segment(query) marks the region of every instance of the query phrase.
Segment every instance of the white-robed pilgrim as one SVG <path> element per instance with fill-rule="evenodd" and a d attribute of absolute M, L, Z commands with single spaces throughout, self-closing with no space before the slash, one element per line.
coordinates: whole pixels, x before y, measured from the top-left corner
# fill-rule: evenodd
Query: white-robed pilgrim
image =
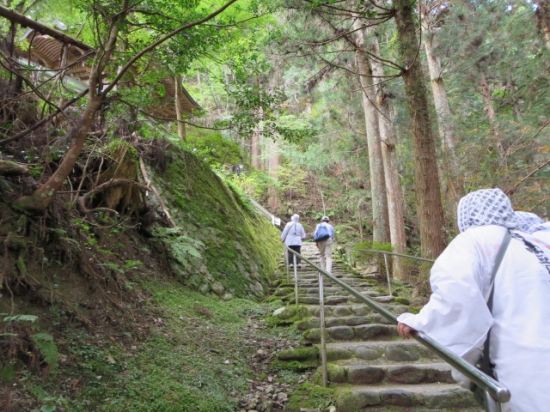
<path fill-rule="evenodd" d="M 417 315 L 405 314 L 398 317 L 398 321 L 428 335 L 458 355 L 467 359 L 482 346 L 490 329 L 490 355 L 498 381 L 511 392 L 511 401 L 503 405 L 503 411 L 522 412 L 546 412 L 550 410 L 550 305 L 550 272 L 517 236 L 512 238 L 495 278 L 492 314 L 485 303 L 490 286 L 490 278 L 495 258 L 507 229 L 515 229 L 518 222 L 507 196 L 500 189 L 487 189 L 470 193 L 461 200 L 458 207 L 458 224 L 461 232 L 449 245 L 436 261 L 431 271 L 430 281 L 432 293 L 429 301 Z M 545 253 L 550 252 L 550 239 L 521 231 L 511 230 L 515 234 L 536 245 Z"/>

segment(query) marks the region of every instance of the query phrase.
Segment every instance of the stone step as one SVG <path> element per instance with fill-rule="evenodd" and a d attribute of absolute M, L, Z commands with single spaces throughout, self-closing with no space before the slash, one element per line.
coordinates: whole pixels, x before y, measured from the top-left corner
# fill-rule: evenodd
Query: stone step
<path fill-rule="evenodd" d="M 385 339 L 391 339 L 397 336 L 396 327 L 397 326 L 381 324 L 366 324 L 368 325 L 350 326 L 337 326 L 324 328 L 326 333 L 325 338 L 327 342 L 338 341 L 376 340 Z M 303 334 L 303 338 L 306 343 L 319 343 L 321 340 L 321 328 L 312 328 L 304 331 Z"/>
<path fill-rule="evenodd" d="M 329 286 L 327 287 L 323 287 L 323 292 L 324 296 L 348 295 L 349 293 L 344 290 L 338 286 L 333 287 Z M 299 287 L 298 289 L 299 295 L 308 296 L 315 295 L 319 295 L 320 287 Z M 378 292 L 376 292 L 369 289 L 367 290 L 363 290 L 357 287 L 353 289 L 358 291 L 363 295 L 369 297 L 374 297 L 383 296 Z"/>
<path fill-rule="evenodd" d="M 337 320 L 330 320 L 341 318 L 366 317 L 373 323 L 378 323 L 389 324 L 385 317 L 378 313 L 374 312 L 372 308 L 364 304 L 357 305 L 347 305 L 325 306 L 325 324 L 331 326 L 337 326 L 334 322 L 340 322 Z M 319 321 L 311 318 L 320 318 L 320 307 L 316 305 L 288 305 L 277 310 L 277 316 L 283 319 L 296 318 L 294 322 L 311 322 L 313 327 L 319 327 Z M 409 307 L 402 305 L 380 304 L 380 306 L 397 315 L 407 311 Z M 356 322 L 352 319 L 343 321 L 345 325 L 352 325 Z M 301 314 L 300 317 L 294 318 L 298 310 Z M 304 330 L 309 328 L 305 326 Z"/>
<path fill-rule="evenodd" d="M 458 410 L 462 411 L 466 408 L 476 408 L 476 403 L 469 390 L 461 388 L 456 385 L 440 383 L 436 384 L 403 385 L 393 384 L 378 386 L 364 386 L 334 385 L 336 392 L 336 407 L 338 412 L 348 412 L 371 411 L 372 406 L 390 406 L 403 408 L 420 407 L 430 410 L 442 410 L 449 411 Z M 395 409 L 402 411 L 406 409 Z"/>
<path fill-rule="evenodd" d="M 341 361 L 346 360 L 351 363 L 355 363 L 357 359 L 368 361 L 370 365 L 374 365 L 386 363 L 406 362 L 411 363 L 425 363 L 429 360 L 436 362 L 441 362 L 438 356 L 416 341 L 391 340 L 389 341 L 347 342 L 330 342 L 326 344 L 327 361 Z"/>
<path fill-rule="evenodd" d="M 352 285 L 357 285 L 371 287 L 378 286 L 377 283 L 375 284 L 372 282 L 368 282 L 363 279 L 354 277 L 335 277 L 339 280 L 353 287 Z M 313 287 L 318 286 L 318 276 L 312 277 L 304 277 L 298 276 L 298 282 L 299 286 L 305 286 L 309 285 Z M 338 285 L 336 283 L 325 277 L 323 280 L 323 286 L 336 286 L 341 287 Z M 291 277 L 289 284 L 294 285 L 294 277 Z"/>
<path fill-rule="evenodd" d="M 360 316 L 365 316 L 372 313 L 381 318 L 385 318 L 376 312 L 369 306 L 365 304 L 353 304 L 351 305 L 338 305 L 325 307 L 325 317 L 337 317 Z M 404 305 L 398 305 L 382 303 L 379 303 L 379 305 L 397 316 L 408 311 L 408 307 Z M 320 313 L 320 307 L 307 306 L 308 312 L 311 316 L 319 317 Z"/>
<path fill-rule="evenodd" d="M 359 316 L 333 317 L 325 317 L 325 327 L 330 328 L 340 326 L 357 326 L 371 324 L 382 324 L 391 325 L 392 323 L 381 315 L 379 314 L 369 314 L 371 315 Z M 320 328 L 320 321 L 319 317 L 315 316 L 310 318 L 301 320 L 296 323 L 297 328 L 302 331 L 310 329 Z"/>
<path fill-rule="evenodd" d="M 357 291 L 361 293 L 363 296 L 371 298 L 379 302 L 388 302 L 393 300 L 393 298 L 386 295 L 382 295 L 380 292 L 374 291 L 371 288 L 362 286 L 356 286 L 350 285 Z M 339 286 L 326 286 L 322 288 L 324 297 L 331 296 L 351 296 L 348 292 Z M 318 297 L 320 289 L 317 287 L 312 287 L 310 286 L 306 287 L 298 285 L 298 296 L 311 297 L 311 296 Z M 277 296 L 283 296 L 294 293 L 295 288 L 293 284 L 281 284 L 273 293 Z M 351 297 L 352 300 L 359 301 L 356 297 Z"/>
<path fill-rule="evenodd" d="M 404 408 L 395 406 L 371 406 L 365 411 L 372 412 L 485 412 L 485 409 L 478 407 L 471 407 L 449 408 L 447 407 L 443 409 L 435 408 L 426 408 L 421 406 L 413 407 L 408 407 Z M 310 412 L 317 412 L 317 410 L 313 410 Z"/>
<path fill-rule="evenodd" d="M 306 269 L 302 267 L 302 268 L 297 271 L 298 277 L 304 279 L 318 279 L 319 272 L 315 270 Z M 339 279 L 343 277 L 346 277 L 358 279 L 362 279 L 358 277 L 351 275 L 348 271 L 344 269 L 340 270 L 333 268 L 331 272 L 332 276 Z M 322 276 L 327 282 L 331 280 L 326 276 Z M 291 270 L 291 275 L 293 275 L 293 270 Z M 371 279 L 364 279 L 365 280 L 373 280 Z"/>
<path fill-rule="evenodd" d="M 326 305 L 340 305 L 348 303 L 360 303 L 361 301 L 357 298 L 353 296 L 349 295 L 332 295 L 330 296 L 325 296 L 324 303 Z M 306 305 L 319 305 L 319 296 L 303 296 L 299 295 L 298 303 Z M 396 298 L 388 296 L 380 296 L 376 297 L 372 297 L 371 299 L 378 303 L 388 303 L 392 302 Z M 294 294 L 292 294 L 292 302 L 294 299 Z M 286 296 L 290 295 L 288 291 Z M 277 295 L 280 296 L 284 296 L 286 295 Z"/>
<path fill-rule="evenodd" d="M 337 412 L 481 412 L 470 392 L 453 383 L 450 366 L 421 344 L 413 340 L 403 341 L 397 335 L 395 325 L 362 301 L 328 279 L 323 277 L 328 377 L 330 387 L 334 389 L 335 404 Z M 275 293 L 288 303 L 289 313 L 286 319 L 299 319 L 294 323 L 302 334 L 302 345 L 320 347 L 319 299 L 318 272 L 303 262 L 301 268 L 297 270 L 299 307 L 294 306 L 294 272 L 293 267 L 287 278 L 286 268 L 280 276 L 279 288 Z M 380 275 L 374 273 L 358 276 L 346 265 L 335 260 L 332 271 L 334 276 L 368 298 L 397 316 L 409 310 L 405 300 L 381 294 Z M 302 246 L 302 255 L 319 265 L 318 251 L 313 244 Z"/>
<path fill-rule="evenodd" d="M 453 384 L 455 383 L 451 375 L 451 367 L 445 363 L 420 363 L 418 364 L 380 364 L 376 365 L 354 364 L 345 365 L 335 364 L 331 364 L 328 369 L 328 380 L 332 383 L 348 383 L 356 385 L 375 385 L 384 383 L 403 384 L 447 383 Z"/>

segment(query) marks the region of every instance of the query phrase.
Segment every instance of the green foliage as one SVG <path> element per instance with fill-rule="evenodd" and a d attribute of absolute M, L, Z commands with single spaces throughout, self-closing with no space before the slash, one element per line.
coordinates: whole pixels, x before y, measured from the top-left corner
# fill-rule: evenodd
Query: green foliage
<path fill-rule="evenodd" d="M 279 183 L 278 188 L 282 192 L 284 201 L 288 202 L 298 198 L 306 198 L 310 189 L 307 186 L 307 181 L 308 173 L 306 169 L 298 165 L 290 163 L 281 165 L 277 173 Z"/>
<path fill-rule="evenodd" d="M 4 317 L 3 321 L 6 322 L 31 322 L 31 323 L 35 322 L 38 318 L 37 316 L 31 315 L 14 315 L 12 316 L 8 316 Z"/>
<path fill-rule="evenodd" d="M 278 182 L 267 174 L 266 172 L 255 170 L 238 175 L 233 173 L 226 175 L 225 179 L 229 186 L 233 189 L 237 188 L 236 192 L 238 193 L 245 194 L 256 200 L 262 199 L 267 193 L 269 188 L 278 186 Z"/>
<path fill-rule="evenodd" d="M 235 143 L 227 139 L 220 132 L 205 132 L 199 129 L 194 129 L 188 135 L 185 147 L 194 154 L 215 169 L 220 169 L 229 171 L 229 167 L 238 165 L 242 163 L 245 156 L 241 147 Z"/>
<path fill-rule="evenodd" d="M 304 409 L 317 409 L 324 410 L 333 404 L 334 389 L 328 388 L 324 388 L 308 382 L 305 382 L 291 392 L 288 404 L 285 405 L 285 410 L 291 412 L 298 412 Z"/>
<path fill-rule="evenodd" d="M 167 228 L 162 228 L 158 227 L 153 233 L 153 235 L 159 237 L 170 248 L 172 257 L 185 267 L 187 267 L 194 260 L 198 260 L 202 258 L 201 252 L 200 251 L 204 249 L 204 243 L 199 240 L 195 239 L 183 234 L 183 230 L 181 227 Z"/>
<path fill-rule="evenodd" d="M 274 129 L 281 138 L 291 143 L 297 143 L 305 139 L 312 138 L 317 132 L 308 121 L 300 119 L 294 115 L 278 115 L 277 124 Z"/>
<path fill-rule="evenodd" d="M 47 333 L 38 333 L 31 335 L 31 338 L 34 343 L 44 358 L 44 360 L 47 364 L 51 366 L 51 371 L 54 372 L 56 371 L 58 364 L 58 358 L 59 356 L 58 349 L 55 343 L 52 335 Z"/>
<path fill-rule="evenodd" d="M 15 371 L 14 367 L 10 365 L 0 370 L 0 382 L 11 382 L 13 379 L 15 375 Z M 0 336 L 5 336 L 5 334 L 0 334 Z M 13 335 L 15 336 L 16 335 L 12 334 Z"/>

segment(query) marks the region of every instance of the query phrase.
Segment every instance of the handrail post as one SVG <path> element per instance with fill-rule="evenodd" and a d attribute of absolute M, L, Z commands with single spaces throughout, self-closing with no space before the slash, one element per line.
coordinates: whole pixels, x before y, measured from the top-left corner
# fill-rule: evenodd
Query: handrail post
<path fill-rule="evenodd" d="M 492 398 L 492 397 L 486 389 L 484 392 L 485 399 L 486 411 L 487 412 L 502 412 L 501 403 Z"/>
<path fill-rule="evenodd" d="M 322 386 L 327 387 L 328 376 L 327 365 L 326 346 L 325 331 L 326 333 L 325 322 L 324 292 L 323 279 L 321 272 L 318 272 L 319 296 L 320 312 L 319 316 L 320 326 L 321 350 L 322 376 Z"/>
<path fill-rule="evenodd" d="M 385 263 L 385 267 L 386 271 L 389 294 L 390 297 L 393 296 L 392 293 L 391 283 L 389 270 L 388 265 L 387 254 L 385 253 L 383 253 Z"/>
<path fill-rule="evenodd" d="M 287 284 L 290 283 L 290 278 L 289 263 L 287 247 L 286 245 L 283 246 L 285 259 L 286 269 L 286 275 L 287 273 L 286 280 Z"/>
<path fill-rule="evenodd" d="M 298 289 L 298 278 L 297 271 L 296 256 L 297 255 L 293 254 L 293 264 L 294 272 L 295 292 L 295 304 L 298 305 L 299 303 L 299 299 L 298 294 L 299 296 Z"/>

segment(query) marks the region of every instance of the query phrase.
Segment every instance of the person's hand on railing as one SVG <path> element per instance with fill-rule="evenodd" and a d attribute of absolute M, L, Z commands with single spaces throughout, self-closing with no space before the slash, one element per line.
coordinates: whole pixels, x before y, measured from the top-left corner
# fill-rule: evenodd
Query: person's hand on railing
<path fill-rule="evenodd" d="M 398 322 L 397 327 L 397 331 L 400 336 L 404 339 L 409 339 L 409 338 L 417 336 L 418 332 L 414 329 L 404 323 Z"/>

